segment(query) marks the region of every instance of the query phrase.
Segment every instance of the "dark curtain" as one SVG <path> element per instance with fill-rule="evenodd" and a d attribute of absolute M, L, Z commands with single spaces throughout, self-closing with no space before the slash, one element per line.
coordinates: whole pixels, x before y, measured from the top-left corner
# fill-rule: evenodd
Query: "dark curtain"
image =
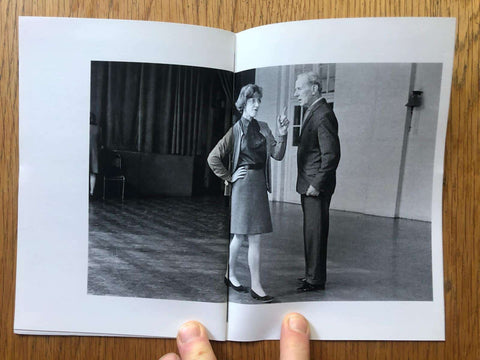
<path fill-rule="evenodd" d="M 234 110 L 233 103 L 237 100 L 234 97 L 234 85 L 233 81 L 235 80 L 234 76 L 229 73 L 230 72 L 219 72 L 219 76 L 221 85 L 223 90 L 226 95 L 226 99 L 227 103 L 226 105 L 226 109 L 230 109 L 230 113 L 226 112 L 225 115 L 226 117 L 225 122 L 225 126 L 224 131 L 226 132 L 232 124 L 232 118 Z"/>
<path fill-rule="evenodd" d="M 103 143 L 106 149 L 175 155 L 183 155 L 196 156 L 199 166 L 198 170 L 201 186 L 208 188 L 215 185 L 216 180 L 206 165 L 206 156 L 232 124 L 233 73 L 219 70 L 186 66 L 157 64 L 95 61 L 91 65 L 91 110 L 95 115 L 103 131 Z"/>
<path fill-rule="evenodd" d="M 103 129 L 105 147 L 109 149 L 179 155 L 203 155 L 210 151 L 217 139 L 213 139 L 209 130 L 219 121 L 215 117 L 222 116 L 222 132 L 231 125 L 231 95 L 233 87 L 233 76 L 230 72 L 212 69 L 174 65 L 110 62 L 92 62 L 91 77 L 91 111 L 95 114 Z"/>

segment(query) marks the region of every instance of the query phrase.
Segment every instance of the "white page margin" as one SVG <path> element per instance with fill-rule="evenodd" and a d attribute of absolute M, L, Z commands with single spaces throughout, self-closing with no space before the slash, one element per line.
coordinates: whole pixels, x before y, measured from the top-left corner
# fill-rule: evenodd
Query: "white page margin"
<path fill-rule="evenodd" d="M 282 317 L 289 312 L 296 311 L 304 314 L 312 325 L 312 339 L 337 340 L 445 340 L 445 323 L 443 289 L 442 215 L 442 190 L 444 151 L 452 75 L 456 23 L 454 18 L 365 18 L 361 19 L 335 19 L 302 21 L 269 25 L 244 31 L 237 34 L 235 68 L 236 72 L 257 68 L 285 65 L 317 63 L 355 63 L 434 62 L 443 64 L 434 165 L 434 174 L 432 192 L 432 271 L 433 302 L 384 301 L 378 302 L 312 302 L 258 305 L 229 304 L 228 340 L 249 341 L 263 339 L 278 339 Z"/>
<path fill-rule="evenodd" d="M 134 21 L 54 18 L 20 17 L 19 68 L 20 101 L 19 110 L 19 154 L 20 160 L 16 300 L 14 330 L 19 333 L 63 332 L 72 333 L 102 333 L 117 335 L 175 337 L 180 324 L 185 321 L 195 319 L 204 323 L 209 330 L 212 339 L 221 340 L 225 339 L 226 304 L 98 296 L 87 295 L 88 248 L 88 174 L 89 152 L 90 72 L 91 60 L 126 61 L 177 64 L 233 70 L 233 58 L 234 34 L 223 30 L 188 25 Z"/>
<path fill-rule="evenodd" d="M 444 340 L 443 311 L 443 306 L 434 305 L 430 302 L 392 302 L 382 301 L 360 302 L 326 301 L 324 302 L 305 302 L 263 305 L 249 305 L 233 303 L 229 303 L 229 319 L 228 340 L 240 341 L 275 340 L 280 338 L 280 327 L 283 317 L 290 312 L 299 312 L 309 320 L 312 340 Z M 248 324 L 240 327 L 236 324 Z"/>
<path fill-rule="evenodd" d="M 350 19 L 333 19 L 300 21 L 267 25 L 243 31 L 237 34 L 236 40 L 235 73 L 250 69 L 283 65 L 321 63 L 384 63 L 407 62 L 442 62 L 450 55 L 451 43 L 454 39 L 455 18 L 354 18 Z"/>

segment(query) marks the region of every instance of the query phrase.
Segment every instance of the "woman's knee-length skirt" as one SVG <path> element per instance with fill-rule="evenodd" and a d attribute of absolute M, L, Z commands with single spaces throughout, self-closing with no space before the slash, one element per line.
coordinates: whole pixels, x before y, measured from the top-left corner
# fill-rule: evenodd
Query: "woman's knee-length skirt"
<path fill-rule="evenodd" d="M 272 232 L 272 225 L 267 191 L 265 174 L 264 169 L 248 169 L 245 177 L 236 181 L 232 187 L 231 210 L 231 228 L 230 232 L 233 234 L 259 234 Z"/>

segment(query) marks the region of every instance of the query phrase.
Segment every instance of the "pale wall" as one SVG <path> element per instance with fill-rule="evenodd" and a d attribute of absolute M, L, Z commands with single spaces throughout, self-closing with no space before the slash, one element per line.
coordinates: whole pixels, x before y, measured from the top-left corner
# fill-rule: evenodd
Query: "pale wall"
<path fill-rule="evenodd" d="M 401 192 L 400 213 L 400 217 L 410 218 L 431 221 L 431 208 L 433 172 L 433 165 L 435 141 L 437 126 L 438 113 L 442 67 L 441 64 L 417 64 L 417 68 L 414 85 L 414 89 L 423 91 L 423 103 L 421 107 L 414 109 L 412 119 L 412 125 L 409 133 L 404 176 L 403 187 Z"/>
<path fill-rule="evenodd" d="M 408 99 L 411 64 L 338 64 L 336 72 L 335 105 L 334 109 L 339 122 L 339 135 L 341 143 L 342 157 L 337 173 L 337 189 L 332 201 L 332 208 L 384 216 L 394 216 L 395 210 L 404 128 L 407 109 L 405 105 Z"/>
<path fill-rule="evenodd" d="M 272 131 L 276 136 L 276 118 L 282 111 L 284 106 L 289 106 L 288 101 L 288 94 L 290 85 L 288 79 L 288 67 L 270 67 L 268 68 L 257 69 L 255 82 L 263 88 L 263 95 L 262 102 L 257 115 L 257 119 L 261 121 L 267 122 Z M 287 163 L 290 163 L 291 167 L 296 165 L 296 161 L 291 158 L 290 149 L 287 149 L 284 160 L 279 162 L 272 159 L 271 163 L 272 169 L 272 192 L 269 196 L 271 200 L 280 201 L 284 201 L 283 192 L 286 187 L 295 189 L 296 173 L 288 175 L 289 173 Z M 291 130 L 287 140 L 291 142 Z"/>
<path fill-rule="evenodd" d="M 412 64 L 337 64 L 334 109 L 339 122 L 339 135 L 341 143 L 342 156 L 337 173 L 337 188 L 332 200 L 332 209 L 360 212 L 368 214 L 393 217 L 395 213 L 398 194 L 401 188 L 399 213 L 401 217 L 430 221 L 431 197 L 431 187 L 433 171 L 433 156 L 441 75 L 441 66 L 436 64 L 417 65 L 412 89 L 424 91 L 424 105 L 414 110 L 411 129 L 408 136 L 408 145 L 402 186 L 398 186 L 404 134 L 408 110 L 406 105 L 410 88 Z M 293 86 L 288 67 L 258 69 L 256 75 L 256 83 L 264 88 L 264 96 L 258 119 L 268 122 L 273 130 L 275 126 L 275 118 L 283 104 L 287 103 L 291 107 L 295 102 L 292 98 Z M 272 200 L 285 201 L 284 189 L 294 193 L 296 148 L 289 148 L 284 162 L 274 164 L 273 173 L 274 190 Z"/>

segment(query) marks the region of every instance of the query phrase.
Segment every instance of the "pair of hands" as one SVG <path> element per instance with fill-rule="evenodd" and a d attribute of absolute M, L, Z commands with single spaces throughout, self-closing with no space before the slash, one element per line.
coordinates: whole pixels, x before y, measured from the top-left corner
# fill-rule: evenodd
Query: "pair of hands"
<path fill-rule="evenodd" d="M 309 342 L 310 332 L 309 326 L 307 320 L 301 315 L 297 313 L 292 313 L 285 316 L 281 326 L 280 349 L 280 360 L 308 360 L 310 356 Z M 179 330 L 177 337 L 177 345 L 180 355 L 173 353 L 166 354 L 159 360 L 216 360 L 216 357 L 210 344 L 206 330 L 203 325 L 195 321 L 191 321 L 183 325 Z"/>

